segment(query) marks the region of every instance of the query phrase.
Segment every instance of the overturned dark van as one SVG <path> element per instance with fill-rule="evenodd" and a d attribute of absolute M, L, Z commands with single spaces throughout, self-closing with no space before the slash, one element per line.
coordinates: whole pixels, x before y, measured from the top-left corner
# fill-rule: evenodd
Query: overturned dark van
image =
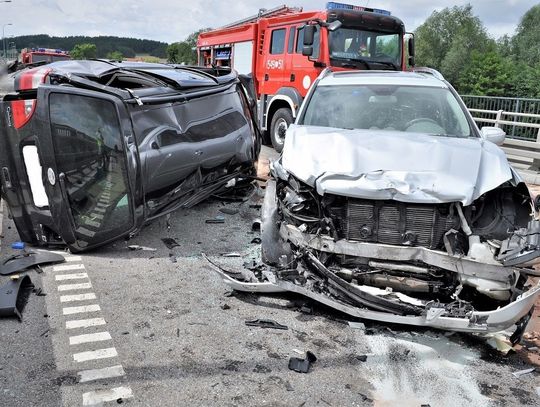
<path fill-rule="evenodd" d="M 259 137 L 254 118 L 254 100 L 235 72 L 225 68 L 210 69 L 161 64 L 129 63 L 97 61 L 65 61 L 24 70 L 12 75 L 7 82 L 12 89 L 4 89 L 0 105 L 0 159 L 2 194 L 8 205 L 21 238 L 28 243 L 44 245 L 66 245 L 73 251 L 87 250 L 135 232 L 147 221 L 182 207 L 189 207 L 242 180 L 248 180 L 255 175 L 254 166 L 260 148 Z"/>

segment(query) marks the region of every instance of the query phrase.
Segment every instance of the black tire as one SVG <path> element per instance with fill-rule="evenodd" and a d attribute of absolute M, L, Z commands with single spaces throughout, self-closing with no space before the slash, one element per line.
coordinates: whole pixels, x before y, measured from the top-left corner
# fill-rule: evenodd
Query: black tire
<path fill-rule="evenodd" d="M 288 108 L 279 108 L 274 114 L 272 118 L 270 129 L 270 136 L 271 142 L 275 150 L 280 153 L 283 149 L 285 138 L 285 134 L 286 130 L 289 126 L 294 121 L 291 110 Z"/>

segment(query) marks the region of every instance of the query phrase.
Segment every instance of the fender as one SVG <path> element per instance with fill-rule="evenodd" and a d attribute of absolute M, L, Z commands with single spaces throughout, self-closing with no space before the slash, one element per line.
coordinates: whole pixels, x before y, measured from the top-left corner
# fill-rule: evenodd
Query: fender
<path fill-rule="evenodd" d="M 269 123 L 268 122 L 270 117 L 269 114 L 272 108 L 273 103 L 278 100 L 282 100 L 286 102 L 290 106 L 292 113 L 293 117 L 296 118 L 296 115 L 302 103 L 303 99 L 297 89 L 292 87 L 281 87 L 275 95 L 271 96 L 271 98 L 269 102 L 266 110 L 265 129 L 268 128 Z"/>

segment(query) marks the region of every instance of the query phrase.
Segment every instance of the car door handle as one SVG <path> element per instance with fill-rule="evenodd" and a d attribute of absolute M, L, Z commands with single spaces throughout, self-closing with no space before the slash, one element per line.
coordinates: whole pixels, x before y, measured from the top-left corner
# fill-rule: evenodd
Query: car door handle
<path fill-rule="evenodd" d="M 295 74 L 291 74 L 290 77 L 290 82 L 294 82 L 295 80 Z"/>
<path fill-rule="evenodd" d="M 199 156 L 203 154 L 203 151 L 201 150 L 197 150 L 196 152 L 195 150 L 195 155 Z"/>
<path fill-rule="evenodd" d="M 265 74 L 264 79 L 266 81 L 270 80 L 269 79 L 269 75 L 267 74 Z"/>

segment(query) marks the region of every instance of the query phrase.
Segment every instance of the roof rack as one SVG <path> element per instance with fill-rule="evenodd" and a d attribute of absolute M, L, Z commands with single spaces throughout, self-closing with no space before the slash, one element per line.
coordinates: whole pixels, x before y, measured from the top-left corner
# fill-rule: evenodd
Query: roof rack
<path fill-rule="evenodd" d="M 245 18 L 218 28 L 218 29 L 222 29 L 229 28 L 252 22 L 256 22 L 259 18 L 273 17 L 297 12 L 301 12 L 303 9 L 300 7 L 289 7 L 285 5 L 282 5 L 268 10 L 263 8 L 259 10 L 259 13 L 250 17 Z"/>
<path fill-rule="evenodd" d="M 426 67 L 414 67 L 413 66 L 412 71 L 418 73 L 422 73 L 431 75 L 437 79 L 444 81 L 445 79 L 443 75 L 438 71 L 432 68 Z"/>

